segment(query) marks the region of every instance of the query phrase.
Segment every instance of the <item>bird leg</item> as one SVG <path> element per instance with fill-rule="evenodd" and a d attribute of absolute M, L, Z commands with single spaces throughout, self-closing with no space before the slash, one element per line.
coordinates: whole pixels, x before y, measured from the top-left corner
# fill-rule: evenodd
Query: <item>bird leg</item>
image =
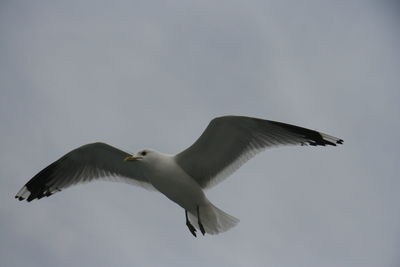
<path fill-rule="evenodd" d="M 205 230 L 201 222 L 200 217 L 199 207 L 197 204 L 197 211 L 198 223 L 200 230 L 203 235 L 205 235 Z"/>
<path fill-rule="evenodd" d="M 191 224 L 188 218 L 187 211 L 188 210 L 185 210 L 186 224 L 193 236 L 196 237 L 196 231 L 195 227 Z"/>

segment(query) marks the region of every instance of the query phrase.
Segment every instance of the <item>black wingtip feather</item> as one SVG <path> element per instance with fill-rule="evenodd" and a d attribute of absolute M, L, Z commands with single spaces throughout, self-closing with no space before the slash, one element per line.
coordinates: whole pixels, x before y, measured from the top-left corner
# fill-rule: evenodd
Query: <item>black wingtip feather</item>
<path fill-rule="evenodd" d="M 52 193 L 48 187 L 49 186 L 46 186 L 48 182 L 51 178 L 58 164 L 57 162 L 54 162 L 34 176 L 25 186 L 27 191 L 28 190 L 30 194 L 29 195 L 26 199 L 27 201 L 30 202 L 35 199 L 41 199 L 41 198 L 50 196 Z M 26 198 L 24 198 L 20 196 L 16 196 L 20 201 L 25 199 Z"/>
<path fill-rule="evenodd" d="M 277 125 L 290 131 L 291 132 L 298 134 L 304 137 L 307 141 L 301 143 L 301 145 L 320 146 L 324 146 L 328 145 L 335 146 L 338 144 L 343 144 L 343 140 L 342 139 L 334 140 L 334 139 L 330 141 L 330 140 L 325 139 L 323 135 L 317 131 L 313 130 L 312 130 L 298 126 L 288 124 L 274 121 L 269 121 L 269 122 Z"/>

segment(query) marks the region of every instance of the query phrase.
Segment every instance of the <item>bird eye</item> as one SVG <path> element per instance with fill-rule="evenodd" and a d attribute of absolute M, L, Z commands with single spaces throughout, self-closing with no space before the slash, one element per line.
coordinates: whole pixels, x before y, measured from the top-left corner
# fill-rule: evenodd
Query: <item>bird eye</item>
<path fill-rule="evenodd" d="M 146 151 L 142 151 L 141 154 L 143 156 L 144 156 L 148 153 Z"/>

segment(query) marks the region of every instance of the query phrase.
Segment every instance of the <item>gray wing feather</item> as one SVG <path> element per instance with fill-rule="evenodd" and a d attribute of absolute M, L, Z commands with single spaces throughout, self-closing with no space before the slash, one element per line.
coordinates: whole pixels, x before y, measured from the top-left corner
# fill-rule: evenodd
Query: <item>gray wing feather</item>
<path fill-rule="evenodd" d="M 321 146 L 342 144 L 343 140 L 323 133 L 293 125 L 272 121 L 254 118 L 239 116 L 224 116 L 212 120 L 206 129 L 194 144 L 185 150 L 175 156 L 176 162 L 204 188 L 210 187 L 227 177 L 251 158 L 261 151 L 267 148 L 280 145 L 302 145 Z"/>
<path fill-rule="evenodd" d="M 139 165 L 133 166 L 135 162 L 125 162 L 124 158 L 130 155 L 130 154 L 104 143 L 92 143 L 80 147 L 68 153 L 41 171 L 23 186 L 16 196 L 17 199 L 30 201 L 34 199 L 39 199 L 45 196 L 49 196 L 56 192 L 75 184 L 89 182 L 96 179 L 108 180 L 127 183 L 142 186 L 148 189 L 154 189 L 146 178 Z"/>

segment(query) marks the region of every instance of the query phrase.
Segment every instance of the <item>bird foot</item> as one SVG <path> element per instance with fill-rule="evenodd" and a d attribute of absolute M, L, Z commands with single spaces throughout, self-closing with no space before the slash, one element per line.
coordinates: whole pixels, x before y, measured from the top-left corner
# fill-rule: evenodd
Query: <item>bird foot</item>
<path fill-rule="evenodd" d="M 196 228 L 188 221 L 187 220 L 186 224 L 188 228 L 194 237 L 197 237 L 196 232 Z"/>
<path fill-rule="evenodd" d="M 197 204 L 197 211 L 198 223 L 200 230 L 204 237 L 205 233 L 205 230 L 201 222 L 200 217 L 199 207 Z"/>
<path fill-rule="evenodd" d="M 186 224 L 188 228 L 194 237 L 198 237 L 196 235 L 196 231 L 195 227 L 191 224 L 188 218 L 187 211 L 186 209 L 185 212 Z"/>
<path fill-rule="evenodd" d="M 199 223 L 199 227 L 201 232 L 203 235 L 204 237 L 205 233 L 206 233 L 204 228 L 202 224 L 200 223 L 202 222 L 197 222 Z"/>

